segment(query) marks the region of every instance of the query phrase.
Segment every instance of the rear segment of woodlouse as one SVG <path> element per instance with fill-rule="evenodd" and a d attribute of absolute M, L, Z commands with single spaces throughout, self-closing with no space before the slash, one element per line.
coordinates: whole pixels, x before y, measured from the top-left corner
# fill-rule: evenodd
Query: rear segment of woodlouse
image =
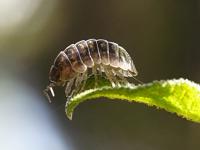
<path fill-rule="evenodd" d="M 125 77 L 132 77 L 138 75 L 133 61 L 130 56 L 124 48 L 113 42 L 108 41 L 103 39 L 90 39 L 88 40 L 83 40 L 69 46 L 64 50 L 59 53 L 50 69 L 49 76 L 50 83 L 44 91 L 45 94 L 48 98 L 50 102 L 50 98 L 48 92 L 50 89 L 52 96 L 54 96 L 53 87 L 56 86 L 65 86 L 65 93 L 67 97 L 71 97 L 75 93 L 79 92 L 83 90 L 87 79 L 89 75 L 94 75 L 95 79 L 95 84 L 94 82 L 95 88 L 98 84 L 97 74 L 101 74 L 104 73 L 105 77 L 110 81 L 112 86 L 119 86 L 122 84 L 129 84 Z"/>

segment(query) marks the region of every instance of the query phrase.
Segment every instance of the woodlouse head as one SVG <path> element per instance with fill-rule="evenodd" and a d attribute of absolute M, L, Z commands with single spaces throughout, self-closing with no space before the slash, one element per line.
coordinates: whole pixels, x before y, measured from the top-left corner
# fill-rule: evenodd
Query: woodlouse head
<path fill-rule="evenodd" d="M 43 90 L 44 95 L 46 96 L 50 103 L 51 103 L 51 99 L 48 93 L 50 91 L 52 96 L 54 97 L 55 95 L 53 89 L 53 87 L 61 84 L 62 83 L 60 79 L 61 73 L 60 74 L 60 69 L 56 67 L 53 65 L 52 65 L 50 69 L 49 76 L 50 84 L 46 87 L 47 88 Z"/>
<path fill-rule="evenodd" d="M 60 75 L 61 77 L 60 69 L 56 67 L 53 65 L 52 64 L 49 74 L 49 78 L 50 82 L 55 83 L 61 82 L 60 81 Z"/>

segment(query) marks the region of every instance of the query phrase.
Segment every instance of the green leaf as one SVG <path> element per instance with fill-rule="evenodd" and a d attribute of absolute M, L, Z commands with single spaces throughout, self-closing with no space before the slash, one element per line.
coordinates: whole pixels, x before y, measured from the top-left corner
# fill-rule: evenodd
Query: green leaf
<path fill-rule="evenodd" d="M 101 83 L 99 87 L 95 89 L 90 89 L 92 84 L 90 83 L 94 83 L 94 80 L 92 79 L 89 80 L 87 86 L 86 86 L 88 90 L 76 95 L 70 100 L 66 104 L 66 114 L 70 120 L 72 116 L 74 110 L 80 103 L 90 99 L 94 99 L 102 97 L 105 97 L 109 99 L 120 100 L 125 100 L 129 102 L 137 102 L 146 104 L 149 106 L 155 106 L 159 108 L 165 109 L 165 110 L 170 112 L 175 113 L 179 116 L 181 116 L 189 120 L 200 123 L 200 85 L 186 79 L 180 79 L 176 80 L 156 81 L 141 85 L 135 85 L 131 84 L 126 86 L 113 88 L 110 86 L 106 80 L 101 81 Z"/>

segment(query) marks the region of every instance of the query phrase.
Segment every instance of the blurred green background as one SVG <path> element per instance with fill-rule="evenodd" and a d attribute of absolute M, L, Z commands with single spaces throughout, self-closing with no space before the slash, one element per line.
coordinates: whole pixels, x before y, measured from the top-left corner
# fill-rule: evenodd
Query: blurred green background
<path fill-rule="evenodd" d="M 200 150 L 200 125 L 185 120 L 167 112 L 153 108 L 150 108 L 142 104 L 123 102 L 113 102 L 105 100 L 89 101 L 82 104 L 76 110 L 74 116 L 73 121 L 69 121 L 66 117 L 64 112 L 65 102 L 64 89 L 60 88 L 56 88 L 56 96 L 52 104 L 49 104 L 42 92 L 48 83 L 48 71 L 54 59 L 60 51 L 69 45 L 83 39 L 96 38 L 103 38 L 120 44 L 129 52 L 133 59 L 139 73 L 138 78 L 144 82 L 151 82 L 152 80 L 169 79 L 183 77 L 194 81 L 200 84 L 200 0 L 125 0 L 121 1 L 111 0 L 106 1 L 84 0 L 0 0 L 0 120 L 0 149 L 5 150 L 56 150 L 143 150 Z"/>

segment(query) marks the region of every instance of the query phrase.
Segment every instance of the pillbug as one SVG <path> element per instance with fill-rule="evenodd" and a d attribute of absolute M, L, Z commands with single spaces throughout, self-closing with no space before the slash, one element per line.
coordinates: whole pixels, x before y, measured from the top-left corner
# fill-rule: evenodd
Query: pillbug
<path fill-rule="evenodd" d="M 110 81 L 112 87 L 118 86 L 122 83 L 127 84 L 128 82 L 126 78 L 129 77 L 133 77 L 137 75 L 137 71 L 133 62 L 130 56 L 124 48 L 117 44 L 103 39 L 90 39 L 88 40 L 83 40 L 69 46 L 64 50 L 59 53 L 50 69 L 49 76 L 50 84 L 45 88 L 44 92 L 50 103 L 51 101 L 48 93 L 49 89 L 53 97 L 55 96 L 53 89 L 54 86 L 65 86 L 65 93 L 66 97 L 71 97 L 75 93 L 77 93 L 83 90 L 87 79 L 89 75 L 94 75 L 95 79 L 95 87 L 97 86 L 98 80 L 97 73 L 104 74 L 106 78 Z"/>

